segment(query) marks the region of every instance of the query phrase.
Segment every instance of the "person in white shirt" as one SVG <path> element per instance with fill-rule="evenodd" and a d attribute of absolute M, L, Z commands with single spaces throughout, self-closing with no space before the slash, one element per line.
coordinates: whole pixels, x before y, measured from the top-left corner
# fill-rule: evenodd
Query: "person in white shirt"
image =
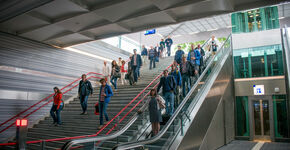
<path fill-rule="evenodd" d="M 105 61 L 104 60 L 104 65 L 102 71 L 103 69 L 104 79 L 105 79 L 107 83 L 109 84 L 109 82 L 107 82 L 108 80 L 109 78 L 110 80 L 110 75 L 111 71 L 110 70 L 110 66 L 106 64 L 108 63 Z"/>

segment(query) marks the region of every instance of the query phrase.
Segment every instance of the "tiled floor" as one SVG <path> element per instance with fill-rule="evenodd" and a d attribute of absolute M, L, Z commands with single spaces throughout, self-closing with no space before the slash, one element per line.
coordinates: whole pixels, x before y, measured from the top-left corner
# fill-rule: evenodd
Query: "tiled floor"
<path fill-rule="evenodd" d="M 218 149 L 219 150 L 252 150 L 253 148 L 257 143 L 258 142 L 249 141 L 245 141 L 235 140 L 224 146 Z M 267 143 L 269 142 L 265 142 L 261 148 L 258 150 L 290 150 L 290 143 L 273 142 Z"/>

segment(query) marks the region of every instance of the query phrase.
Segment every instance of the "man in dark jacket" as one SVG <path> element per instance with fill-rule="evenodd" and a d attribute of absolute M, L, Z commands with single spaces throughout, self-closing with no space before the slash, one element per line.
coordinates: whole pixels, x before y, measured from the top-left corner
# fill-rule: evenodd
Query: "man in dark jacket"
<path fill-rule="evenodd" d="M 175 54 L 175 62 L 176 60 L 177 64 L 180 64 L 182 60 L 182 56 L 185 54 L 183 50 L 181 50 L 181 46 L 178 46 L 178 49 Z"/>
<path fill-rule="evenodd" d="M 186 95 L 190 90 L 190 86 L 189 73 L 191 69 L 191 65 L 189 61 L 186 60 L 186 56 L 183 56 L 182 59 L 182 61 L 180 65 L 180 70 L 182 78 L 182 87 L 183 97 L 187 96 Z M 186 89 L 187 87 L 187 91 Z"/>
<path fill-rule="evenodd" d="M 171 47 L 173 43 L 172 39 L 168 36 L 168 37 L 165 41 L 165 42 L 167 49 L 168 56 L 170 56 L 171 52 Z"/>
<path fill-rule="evenodd" d="M 108 104 L 110 101 L 111 96 L 113 96 L 113 92 L 111 87 L 107 84 L 104 78 L 100 80 L 101 84 L 99 95 L 99 104 L 100 120 L 100 126 L 97 128 L 100 129 L 102 128 L 104 123 L 103 120 L 103 114 L 104 114 L 106 121 L 105 125 L 109 119 L 106 111 Z"/>
<path fill-rule="evenodd" d="M 150 71 L 152 69 L 152 65 L 153 63 L 153 67 L 154 69 L 156 65 L 155 61 L 156 62 L 157 53 L 156 49 L 152 46 L 150 46 L 150 48 L 149 52 L 148 57 L 150 61 L 150 65 L 149 67 Z"/>
<path fill-rule="evenodd" d="M 174 110 L 174 91 L 176 87 L 176 82 L 173 76 L 172 75 L 168 75 L 168 70 L 164 70 L 163 72 L 164 76 L 162 78 L 161 76 L 160 82 L 157 89 L 157 91 L 158 93 L 160 89 L 162 86 L 162 90 L 163 96 L 166 102 L 166 113 L 171 116 L 173 114 Z"/>
<path fill-rule="evenodd" d="M 134 82 L 135 84 L 138 80 L 138 69 L 141 68 L 142 64 L 142 60 L 140 55 L 136 53 L 138 52 L 137 51 L 136 49 L 132 50 L 134 51 L 134 53 L 132 57 L 131 64 L 132 69 L 134 77 Z"/>
<path fill-rule="evenodd" d="M 88 96 L 93 94 L 93 88 L 90 82 L 90 81 L 87 80 L 86 75 L 87 74 L 83 74 L 82 76 L 82 80 L 79 83 L 78 95 L 80 100 L 80 102 L 83 112 L 82 111 L 81 115 L 87 114 L 87 104 Z"/>

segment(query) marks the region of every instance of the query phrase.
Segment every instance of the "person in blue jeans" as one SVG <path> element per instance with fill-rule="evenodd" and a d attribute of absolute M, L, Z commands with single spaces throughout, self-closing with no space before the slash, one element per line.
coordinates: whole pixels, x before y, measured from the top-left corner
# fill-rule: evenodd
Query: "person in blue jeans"
<path fill-rule="evenodd" d="M 82 80 L 79 83 L 78 95 L 80 100 L 80 102 L 82 109 L 83 113 L 82 111 L 81 115 L 87 114 L 87 104 L 88 96 L 93 94 L 93 88 L 90 82 L 90 81 L 87 80 L 86 75 L 87 74 L 83 74 L 82 76 Z"/>
<path fill-rule="evenodd" d="M 171 47 L 173 43 L 173 41 L 168 35 L 168 37 L 165 41 L 165 42 L 167 49 L 168 56 L 170 56 L 171 52 Z"/>
<path fill-rule="evenodd" d="M 113 86 L 114 86 L 114 90 L 117 91 L 117 79 L 121 77 L 120 68 L 117 64 L 115 60 L 113 60 L 112 63 L 111 75 L 111 79 L 110 81 Z"/>
<path fill-rule="evenodd" d="M 50 109 L 50 114 L 53 119 L 53 123 L 56 127 L 57 126 L 61 125 L 61 118 L 60 113 L 63 108 L 63 104 L 64 106 L 62 99 L 62 93 L 59 89 L 58 87 L 54 87 L 54 91 L 55 93 L 53 97 L 54 101 L 53 99 L 53 104 L 51 110 Z"/>
<path fill-rule="evenodd" d="M 190 82 L 192 83 L 190 84 L 194 84 L 192 82 L 194 81 L 195 82 L 199 77 L 199 71 L 200 61 L 201 55 L 198 49 L 194 47 L 194 44 L 192 44 L 191 47 L 191 49 L 189 53 L 188 54 L 187 60 L 191 63 L 191 65 L 193 68 L 194 73 L 191 74 L 194 74 L 195 79 L 193 81 Z"/>
<path fill-rule="evenodd" d="M 154 69 L 156 66 L 155 62 L 156 60 L 156 53 L 157 53 L 155 48 L 152 46 L 150 46 L 150 48 L 149 52 L 148 57 L 150 61 L 150 65 L 149 68 L 151 71 L 152 68 L 152 64 Z"/>
<path fill-rule="evenodd" d="M 100 120 L 100 126 L 97 128 L 100 129 L 102 128 L 104 124 L 103 120 L 103 116 L 104 114 L 106 121 L 105 123 L 106 125 L 109 120 L 108 116 L 106 111 L 108 104 L 110 101 L 111 96 L 113 96 L 113 92 L 111 87 L 107 84 L 105 79 L 103 77 L 100 81 L 101 85 L 99 95 L 99 104 Z"/>
<path fill-rule="evenodd" d="M 139 71 L 142 65 L 142 59 L 140 55 L 136 53 L 138 52 L 137 51 L 135 48 L 133 51 L 134 53 L 131 60 L 131 65 L 133 73 L 134 79 L 134 83 L 133 83 L 134 85 L 137 81 L 138 83 L 138 78 L 140 75 L 139 76 Z"/>
<path fill-rule="evenodd" d="M 191 87 L 190 88 L 189 73 L 191 69 L 191 65 L 190 62 L 186 60 L 186 56 L 183 56 L 182 59 L 182 61 L 180 65 L 180 71 L 182 78 L 182 93 L 184 98 L 189 91 Z"/>
<path fill-rule="evenodd" d="M 174 103 L 175 109 L 180 103 L 180 91 L 179 93 L 182 81 L 181 73 L 180 72 L 177 66 L 173 65 L 171 67 L 172 69 L 170 73 L 168 74 L 173 76 L 175 80 L 177 85 L 175 89 L 175 105 Z"/>
<path fill-rule="evenodd" d="M 161 77 L 160 82 L 157 89 L 157 94 L 162 86 L 162 93 L 164 98 L 166 102 L 166 114 L 170 115 L 171 117 L 174 112 L 174 91 L 177 85 L 176 86 L 176 82 L 173 76 L 172 75 L 168 75 L 168 70 L 164 70 L 163 73 L 163 75 L 165 76 Z"/>

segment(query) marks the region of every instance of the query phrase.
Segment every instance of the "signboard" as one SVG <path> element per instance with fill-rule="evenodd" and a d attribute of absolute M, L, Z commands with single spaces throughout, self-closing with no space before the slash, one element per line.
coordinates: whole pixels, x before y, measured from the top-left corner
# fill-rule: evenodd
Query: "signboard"
<path fill-rule="evenodd" d="M 145 31 L 145 32 L 144 36 L 145 35 L 155 34 L 156 32 L 156 30 L 154 29 L 150 30 Z"/>
<path fill-rule="evenodd" d="M 264 85 L 253 85 L 254 95 L 264 95 L 265 91 L 264 93 Z"/>

